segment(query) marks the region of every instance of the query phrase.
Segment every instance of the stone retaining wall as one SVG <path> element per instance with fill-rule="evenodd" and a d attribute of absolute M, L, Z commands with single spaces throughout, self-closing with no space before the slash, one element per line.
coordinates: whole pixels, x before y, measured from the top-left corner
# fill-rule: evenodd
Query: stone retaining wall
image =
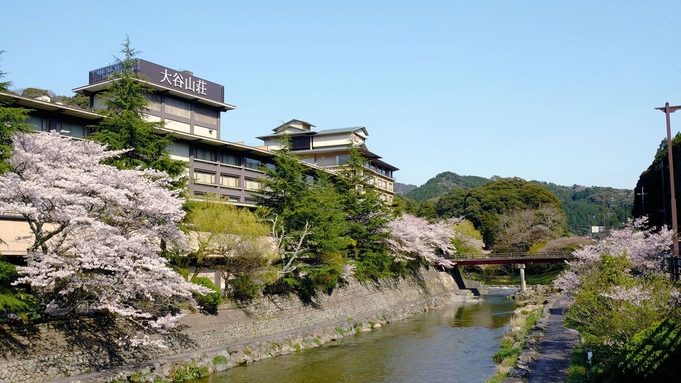
<path fill-rule="evenodd" d="M 429 269 L 407 279 L 385 280 L 378 284 L 356 282 L 335 290 L 331 295 L 321 294 L 310 304 L 305 304 L 294 296 L 263 297 L 246 306 L 224 304 L 217 315 L 189 314 L 182 319 L 182 330 L 178 333 L 162 337 L 158 336 L 149 339 L 162 342 L 165 347 L 128 347 L 123 340 L 135 332 L 126 322 L 102 318 L 90 318 L 77 321 L 56 321 L 46 324 L 16 328 L 0 327 L 0 383 L 57 381 L 62 382 L 97 382 L 133 379 L 140 381 L 168 380 L 178 374 L 194 372 L 212 372 L 236 365 L 319 345 L 357 331 L 367 330 L 395 320 L 403 319 L 434 306 L 472 299 L 470 291 L 459 291 L 450 274 Z"/>

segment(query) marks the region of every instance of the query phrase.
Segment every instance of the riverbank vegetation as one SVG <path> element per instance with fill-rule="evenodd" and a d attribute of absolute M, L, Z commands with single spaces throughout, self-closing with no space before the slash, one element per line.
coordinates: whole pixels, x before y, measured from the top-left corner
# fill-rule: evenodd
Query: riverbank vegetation
<path fill-rule="evenodd" d="M 520 352 L 525 346 L 526 339 L 528 334 L 542 314 L 542 305 L 529 305 L 517 308 L 506 327 L 506 331 L 500 344 L 500 350 L 495 353 L 493 357 L 494 362 L 498 365 L 497 370 L 494 376 L 485 381 L 488 383 L 499 383 L 508 376 L 509 372 L 516 366 Z"/>
<path fill-rule="evenodd" d="M 578 330 L 584 338 L 584 347 L 577 352 L 592 351 L 591 364 L 573 369 L 574 379 L 589 377 L 590 381 L 601 382 L 624 382 L 671 381 L 678 372 L 678 359 L 681 355 L 681 295 L 677 281 L 670 277 L 670 270 L 664 258 L 670 255 L 672 232 L 665 228 L 654 230 L 647 228 L 645 219 L 639 219 L 622 229 L 614 231 L 604 240 L 575 252 L 575 259 L 570 266 L 556 281 L 556 285 L 571 296 L 573 301 L 566 314 L 566 325 Z"/>

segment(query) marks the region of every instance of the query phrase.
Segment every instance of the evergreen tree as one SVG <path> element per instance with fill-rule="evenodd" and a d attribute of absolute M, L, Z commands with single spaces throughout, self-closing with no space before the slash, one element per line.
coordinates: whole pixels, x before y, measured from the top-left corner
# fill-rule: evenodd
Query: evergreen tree
<path fill-rule="evenodd" d="M 346 234 L 344 213 L 339 203 L 340 199 L 328 175 L 309 168 L 297 157 L 292 153 L 289 140 L 285 137 L 282 147 L 276 154 L 273 168 L 263 167 L 264 177 L 261 181 L 264 189 L 255 198 L 261 213 L 273 222 L 273 235 L 278 243 L 281 260 L 281 272 L 284 277 L 284 282 L 293 287 L 297 288 L 303 299 L 310 299 L 319 288 L 329 291 L 337 284 L 345 264 L 344 254 L 349 242 Z"/>
<path fill-rule="evenodd" d="M 351 148 L 349 159 L 339 172 L 339 176 L 336 182 L 336 187 L 341 198 L 342 207 L 346 216 L 347 224 L 347 234 L 351 239 L 348 256 L 352 257 L 355 261 L 356 269 L 356 278 L 361 279 L 376 279 L 389 274 L 395 259 L 389 255 L 386 240 L 389 236 L 388 224 L 393 218 L 393 214 L 372 185 L 367 182 L 365 160 L 356 148 Z"/>
<path fill-rule="evenodd" d="M 29 117 L 29 110 L 24 108 L 12 107 L 12 101 L 0 98 L 0 175 L 10 169 L 7 161 L 11 155 L 12 147 L 11 137 L 13 133 L 22 132 L 27 132 L 31 130 L 29 126 L 26 122 Z M 0 70 L 0 92 L 9 93 L 9 89 L 13 84 L 9 81 L 1 81 L 7 74 Z M 0 59 L 4 51 L 0 51 Z"/>
<path fill-rule="evenodd" d="M 148 110 L 148 100 L 146 95 L 152 91 L 143 81 L 143 76 L 137 72 L 138 61 L 137 56 L 139 52 L 131 48 L 130 39 L 126 38 L 121 51 L 123 59 L 116 58 L 116 68 L 110 78 L 111 82 L 107 90 L 101 93 L 102 99 L 107 108 L 101 112 L 105 117 L 99 125 L 95 126 L 95 132 L 89 137 L 96 141 L 107 144 L 110 150 L 133 149 L 118 158 L 111 159 L 109 163 L 120 169 L 148 168 L 163 171 L 176 179 L 183 174 L 186 166 L 184 162 L 171 159 L 167 148 L 172 142 L 172 136 L 168 134 L 160 134 L 158 130 L 163 124 L 162 122 L 149 122 L 144 119 L 144 115 Z"/>

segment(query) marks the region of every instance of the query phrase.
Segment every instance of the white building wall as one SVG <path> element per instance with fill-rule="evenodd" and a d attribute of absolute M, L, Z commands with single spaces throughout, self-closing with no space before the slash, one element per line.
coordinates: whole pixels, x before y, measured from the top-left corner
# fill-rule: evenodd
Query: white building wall
<path fill-rule="evenodd" d="M 217 129 L 213 128 L 210 128 L 197 125 L 194 125 L 194 134 L 204 137 L 206 137 L 210 138 L 217 139 Z"/>
<path fill-rule="evenodd" d="M 190 125 L 185 123 L 180 122 L 171 120 L 165 120 L 164 127 L 171 130 L 179 131 L 183 132 L 190 133 Z"/>
<path fill-rule="evenodd" d="M 334 135 L 322 136 L 313 136 L 313 149 L 322 148 L 336 146 L 347 146 L 352 143 L 351 138 L 348 134 L 332 134 Z"/>

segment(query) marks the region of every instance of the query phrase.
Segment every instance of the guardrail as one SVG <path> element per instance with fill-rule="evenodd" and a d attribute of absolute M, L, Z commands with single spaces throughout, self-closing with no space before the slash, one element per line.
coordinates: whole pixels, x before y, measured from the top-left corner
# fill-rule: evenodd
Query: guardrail
<path fill-rule="evenodd" d="M 529 254 L 525 252 L 509 252 L 507 253 L 498 253 L 476 254 L 455 254 L 449 257 L 444 258 L 453 260 L 460 259 L 490 259 L 501 258 L 505 259 L 512 258 L 523 258 L 527 257 L 546 258 L 572 258 L 572 252 L 553 252 L 539 253 Z"/>

